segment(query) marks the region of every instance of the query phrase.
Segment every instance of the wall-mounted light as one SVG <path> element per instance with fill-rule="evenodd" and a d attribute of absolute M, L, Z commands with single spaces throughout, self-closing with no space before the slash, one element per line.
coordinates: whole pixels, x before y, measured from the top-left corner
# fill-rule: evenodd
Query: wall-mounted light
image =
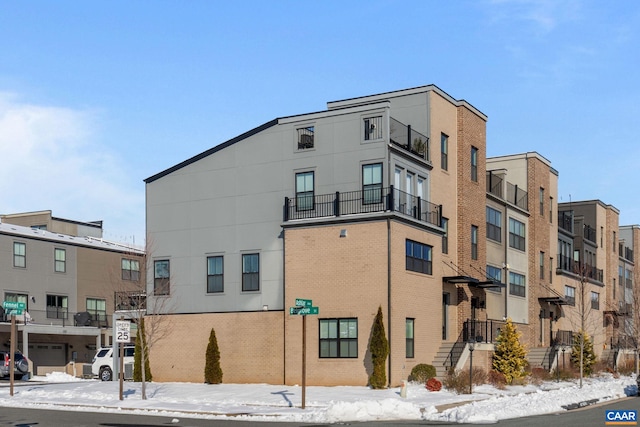
<path fill-rule="evenodd" d="M 32 303 L 35 303 L 36 301 L 35 297 L 33 296 L 31 296 L 31 299 Z"/>
<path fill-rule="evenodd" d="M 341 229 L 340 234 L 340 238 L 346 238 L 347 236 L 347 229 Z"/>

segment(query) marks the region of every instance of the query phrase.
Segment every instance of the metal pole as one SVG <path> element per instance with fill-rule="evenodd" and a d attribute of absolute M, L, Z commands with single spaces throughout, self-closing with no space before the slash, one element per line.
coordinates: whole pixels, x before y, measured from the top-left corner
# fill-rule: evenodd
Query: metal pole
<path fill-rule="evenodd" d="M 469 394 L 472 394 L 473 376 L 473 353 L 474 349 L 473 348 L 473 344 L 469 344 L 470 358 L 470 368 L 469 373 L 470 371 L 469 378 L 470 382 L 469 387 Z"/>
<path fill-rule="evenodd" d="M 11 314 L 11 319 L 10 345 L 10 364 L 9 368 L 10 386 L 10 396 L 14 396 L 14 379 L 15 367 L 16 337 L 16 321 L 15 314 Z"/>
<path fill-rule="evenodd" d="M 302 315 L 303 320 L 302 343 L 302 406 L 301 404 L 302 409 L 305 409 L 306 387 L 306 315 Z"/>
<path fill-rule="evenodd" d="M 119 346 L 119 400 L 123 400 L 123 390 L 124 374 L 123 370 L 124 364 L 123 362 L 124 358 L 124 345 L 122 345 L 122 343 L 116 341 L 116 343 L 115 344 Z M 120 320 L 122 320 L 125 318 L 121 315 Z M 144 359 L 143 361 L 143 368 L 144 366 Z"/>

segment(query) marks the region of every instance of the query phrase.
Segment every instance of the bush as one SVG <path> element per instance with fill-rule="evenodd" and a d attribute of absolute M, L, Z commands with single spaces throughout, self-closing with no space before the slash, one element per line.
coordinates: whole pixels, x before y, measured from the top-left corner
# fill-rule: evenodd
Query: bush
<path fill-rule="evenodd" d="M 551 379 L 552 378 L 549 372 L 545 369 L 540 367 L 536 367 L 531 370 L 530 375 L 530 382 L 538 385 L 542 383 L 543 381 L 547 381 Z"/>
<path fill-rule="evenodd" d="M 370 350 L 373 366 L 373 371 L 369 378 L 369 385 L 374 389 L 382 389 L 387 386 L 386 371 L 386 362 L 389 352 L 388 341 L 386 337 L 381 306 L 380 305 L 373 324 L 371 340 L 369 344 L 369 352 Z"/>
<path fill-rule="evenodd" d="M 442 384 L 438 379 L 434 378 L 430 378 L 426 383 L 426 388 L 430 391 L 440 391 L 442 387 Z"/>
<path fill-rule="evenodd" d="M 430 379 L 436 377 L 436 370 L 434 366 L 427 364 L 419 364 L 414 366 L 409 376 L 408 380 L 412 382 L 426 383 Z"/>
<path fill-rule="evenodd" d="M 457 372 L 450 372 L 443 381 L 443 385 L 449 390 L 460 394 L 469 392 L 469 369 Z M 487 375 L 485 371 L 478 368 L 473 369 L 472 381 L 474 385 L 479 385 L 487 383 Z"/>
<path fill-rule="evenodd" d="M 506 377 L 502 373 L 495 370 L 491 370 L 488 375 L 488 382 L 492 385 L 498 389 L 502 390 L 505 389 L 507 382 Z"/>
<path fill-rule="evenodd" d="M 205 359 L 204 382 L 208 384 L 218 384 L 222 383 L 223 374 L 220 363 L 220 354 L 215 331 L 212 327 L 210 333 L 209 342 L 206 350 Z"/>
<path fill-rule="evenodd" d="M 624 360 L 623 362 L 618 365 L 617 369 L 620 374 L 625 375 L 629 375 L 633 373 L 635 373 L 635 361 L 633 360 Z"/>

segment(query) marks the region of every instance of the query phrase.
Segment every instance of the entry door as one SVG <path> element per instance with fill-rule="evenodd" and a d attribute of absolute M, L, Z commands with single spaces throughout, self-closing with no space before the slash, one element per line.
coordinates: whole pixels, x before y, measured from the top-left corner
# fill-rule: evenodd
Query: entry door
<path fill-rule="evenodd" d="M 447 341 L 448 333 L 448 308 L 450 304 L 450 293 L 443 293 L 442 308 L 443 317 L 442 318 L 442 339 Z"/>

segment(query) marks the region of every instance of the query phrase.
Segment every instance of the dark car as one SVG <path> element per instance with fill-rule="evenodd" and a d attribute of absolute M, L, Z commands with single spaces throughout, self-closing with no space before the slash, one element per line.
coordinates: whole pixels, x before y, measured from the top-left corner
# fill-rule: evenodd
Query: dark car
<path fill-rule="evenodd" d="M 11 359 L 9 351 L 0 351 L 0 378 L 8 377 L 12 371 L 14 375 L 14 378 L 23 376 L 27 374 L 29 370 L 29 361 L 22 353 L 18 352 L 15 353 L 14 364 L 13 369 L 11 369 Z"/>

